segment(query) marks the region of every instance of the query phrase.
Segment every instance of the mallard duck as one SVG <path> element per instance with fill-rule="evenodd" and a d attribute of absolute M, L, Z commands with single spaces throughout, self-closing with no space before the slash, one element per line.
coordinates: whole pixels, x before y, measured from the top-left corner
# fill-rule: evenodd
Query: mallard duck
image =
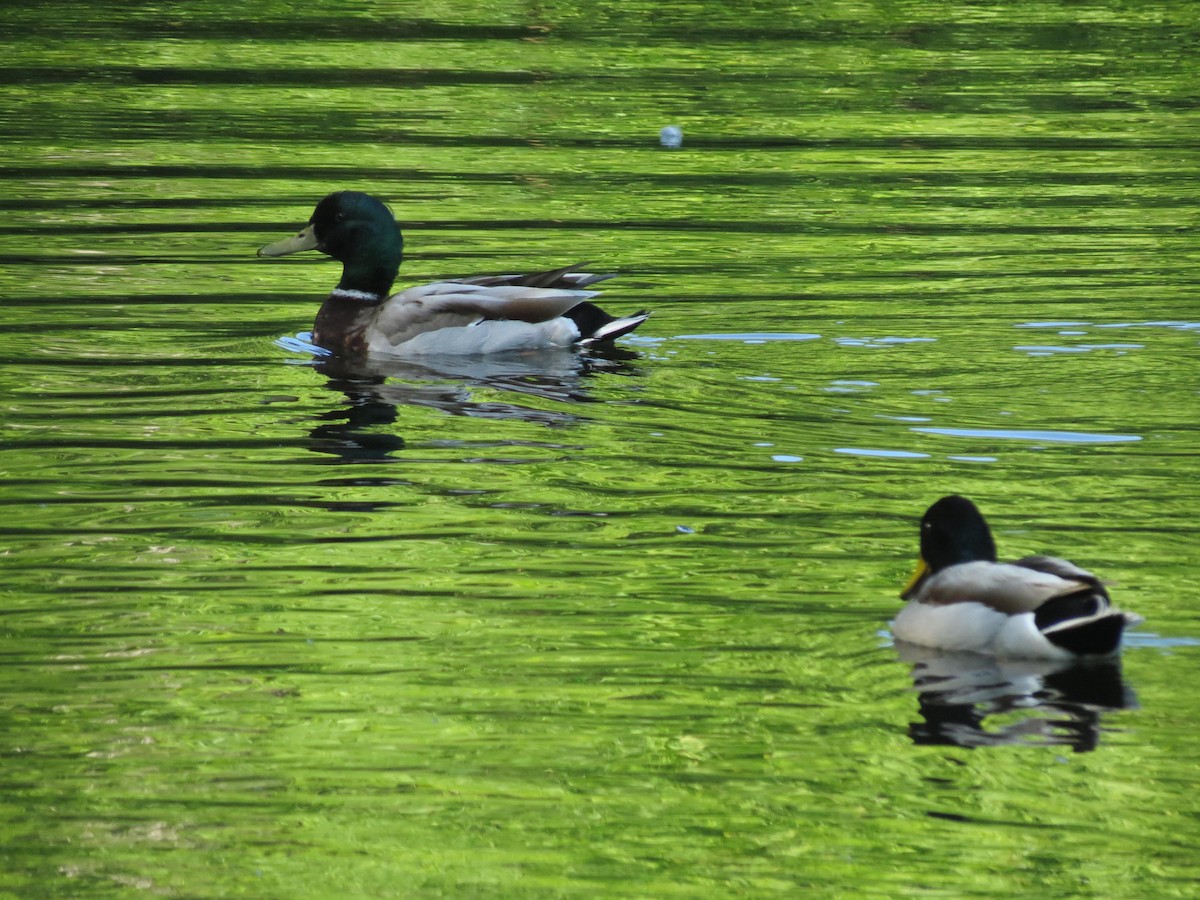
<path fill-rule="evenodd" d="M 899 640 L 934 648 L 991 654 L 1000 657 L 1054 659 L 1110 655 L 1118 652 L 1125 627 L 1141 622 L 1140 617 L 1115 609 L 1100 578 L 1067 561 L 1056 557 L 1029 556 L 1012 563 L 997 563 L 995 546 L 988 524 L 976 506 L 964 497 L 953 495 L 941 498 L 926 510 L 920 524 L 920 552 L 916 572 L 900 596 L 908 602 L 893 623 L 893 635 Z"/>
<path fill-rule="evenodd" d="M 584 289 L 614 275 L 581 273 L 578 265 L 529 275 L 477 276 L 425 284 L 388 296 L 402 260 L 403 238 L 392 212 L 377 198 L 355 191 L 338 191 L 319 201 L 308 223 L 297 235 L 263 246 L 257 254 L 272 258 L 314 248 L 344 263 L 342 277 L 319 310 L 313 329 L 313 343 L 339 355 L 359 355 L 369 352 L 409 355 L 435 353 L 456 354 L 490 353 L 611 341 L 636 329 L 650 315 L 645 310 L 628 317 L 612 317 L 588 300 L 599 293 Z"/>

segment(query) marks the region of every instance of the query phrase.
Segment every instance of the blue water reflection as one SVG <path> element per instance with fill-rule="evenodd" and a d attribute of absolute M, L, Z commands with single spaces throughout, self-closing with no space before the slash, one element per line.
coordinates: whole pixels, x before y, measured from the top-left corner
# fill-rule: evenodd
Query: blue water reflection
<path fill-rule="evenodd" d="M 1080 444 L 1100 444 L 1134 442 L 1142 440 L 1138 435 L 1104 434 L 1035 429 L 1001 429 L 979 428 L 915 427 L 910 430 L 916 432 L 944 436 L 982 438 L 991 438 L 1003 440 L 1019 440 L 1037 442 Z"/>

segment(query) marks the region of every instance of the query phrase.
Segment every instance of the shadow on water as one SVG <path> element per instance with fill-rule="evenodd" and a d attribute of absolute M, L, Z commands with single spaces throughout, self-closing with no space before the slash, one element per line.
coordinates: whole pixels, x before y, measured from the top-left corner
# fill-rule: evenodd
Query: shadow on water
<path fill-rule="evenodd" d="M 1016 744 L 1069 746 L 1078 753 L 1093 750 L 1099 745 L 1103 713 L 1138 707 L 1133 690 L 1124 683 L 1119 659 L 1077 661 L 1003 660 L 976 654 L 942 652 L 897 641 L 896 650 L 901 660 L 912 664 L 912 676 L 922 721 L 911 723 L 909 733 L 915 743 L 970 748 Z"/>
<path fill-rule="evenodd" d="M 317 358 L 313 367 L 328 379 L 327 388 L 344 393 L 348 406 L 320 415 L 322 423 L 310 432 L 312 450 L 352 462 L 387 459 L 404 447 L 403 437 L 372 429 L 395 422 L 399 405 L 431 407 L 449 415 L 488 419 L 516 420 L 553 427 L 566 427 L 580 420 L 579 414 L 568 409 L 548 409 L 536 404 L 540 401 L 566 405 L 596 402 L 587 382 L 597 374 L 636 375 L 637 352 L 611 347 L 584 351 L 562 348 L 484 357 L 422 356 L 419 361 L 375 356 L 360 360 Z M 498 399 L 496 392 L 526 396 L 529 403 Z"/>

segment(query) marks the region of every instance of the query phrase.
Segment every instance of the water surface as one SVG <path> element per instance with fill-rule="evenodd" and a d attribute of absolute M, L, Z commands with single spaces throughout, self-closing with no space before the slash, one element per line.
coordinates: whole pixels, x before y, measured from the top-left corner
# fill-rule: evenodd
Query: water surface
<path fill-rule="evenodd" d="M 157 6 L 135 2 L 4 9 L 0 344 L 4 398 L 2 890 L 17 896 L 717 896 L 722 895 L 1189 896 L 1200 873 L 1195 789 L 1198 501 L 1196 12 L 1187 4 L 699 4 L 369 4 L 299 11 L 272 4 Z M 304 335 L 337 267 L 318 258 L 260 261 L 254 249 L 295 229 L 325 192 L 350 186 L 384 196 L 404 224 L 409 252 L 401 281 L 592 260 L 622 276 L 604 286 L 612 311 L 655 310 L 651 321 L 610 355 L 343 363 L 313 357 Z M 929 501 L 953 490 L 978 500 L 1005 555 L 1060 551 L 1108 577 L 1121 604 L 1147 617 L 1119 666 L 1072 670 L 944 658 L 893 646 L 886 630 L 916 552 L 916 520 Z M 683 128 L 679 150 L 659 146 L 666 124 Z"/>

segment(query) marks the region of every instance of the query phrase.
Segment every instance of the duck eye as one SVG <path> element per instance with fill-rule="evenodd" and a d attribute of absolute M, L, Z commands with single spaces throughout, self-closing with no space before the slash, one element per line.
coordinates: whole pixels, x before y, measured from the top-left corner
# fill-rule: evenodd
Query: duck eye
<path fill-rule="evenodd" d="M 339 212 L 335 214 L 335 221 L 339 223 L 345 221 L 346 216 L 343 212 Z"/>

